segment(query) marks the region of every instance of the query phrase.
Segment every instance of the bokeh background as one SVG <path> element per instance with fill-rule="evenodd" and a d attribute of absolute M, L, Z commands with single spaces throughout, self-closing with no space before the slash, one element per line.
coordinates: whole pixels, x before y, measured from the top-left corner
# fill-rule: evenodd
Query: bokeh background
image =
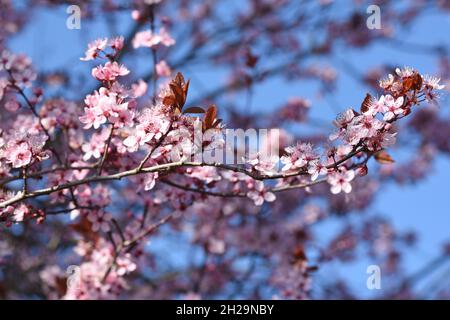
<path fill-rule="evenodd" d="M 302 66 L 317 67 L 332 79 L 333 91 L 324 90 L 324 84 L 313 80 L 290 81 L 283 76 L 276 76 L 254 86 L 250 103 L 246 92 L 239 92 L 229 95 L 218 96 L 216 103 L 231 106 L 236 110 L 248 114 L 268 112 L 286 103 L 289 98 L 300 97 L 311 101 L 310 117 L 315 120 L 308 124 L 288 125 L 289 130 L 307 132 L 332 131 L 332 121 L 337 113 L 349 107 L 357 107 L 367 92 L 374 92 L 363 80 L 367 71 L 383 65 L 394 66 L 412 66 L 422 73 L 439 74 L 439 62 L 449 58 L 450 38 L 450 13 L 431 3 L 419 12 L 413 22 L 403 25 L 391 20 L 385 25 L 384 6 L 380 3 L 382 28 L 392 28 L 392 34 L 387 41 L 374 41 L 366 45 L 356 47 L 343 41 L 336 44 L 331 56 L 311 56 L 301 61 Z M 37 7 L 27 12 L 28 1 L 14 1 L 14 5 L 26 12 L 28 22 L 22 30 L 7 41 L 7 46 L 14 52 L 20 52 L 30 55 L 39 73 L 50 73 L 64 70 L 71 79 L 70 88 L 54 88 L 53 95 L 63 94 L 70 99 L 79 99 L 96 85 L 90 75 L 90 66 L 80 60 L 88 42 L 99 37 L 106 37 L 129 34 L 135 26 L 129 11 L 111 13 L 91 12 L 91 17 L 82 18 L 80 31 L 66 29 L 67 5 Z M 432 164 L 426 177 L 414 184 L 385 183 L 375 201 L 366 211 L 364 215 L 381 216 L 392 222 L 397 230 L 417 232 L 417 243 L 413 249 L 405 251 L 404 272 L 412 274 L 420 273 L 427 262 L 442 255 L 443 243 L 450 241 L 450 158 L 445 155 L 439 155 Z M 232 73 L 229 68 L 205 60 L 175 67 L 191 80 L 190 101 L 227 83 Z M 366 288 L 366 267 L 371 263 L 370 259 L 364 258 L 356 263 L 348 264 L 333 261 L 320 271 L 314 281 L 326 282 L 338 277 L 348 279 L 357 293 L 364 297 L 372 297 L 375 293 Z M 366 17 L 367 2 L 355 1 L 334 1 L 332 10 L 310 11 L 317 16 L 318 24 L 316 28 L 299 29 L 297 33 L 299 41 L 306 43 L 317 41 L 323 36 L 324 24 L 333 19 L 339 20 L 357 12 Z M 426 293 L 430 286 L 448 285 L 448 281 L 441 280 L 450 278 L 450 263 L 441 263 L 415 286 Z M 136 79 L 148 73 L 152 68 L 150 56 L 143 49 L 124 59 Z M 163 239 L 154 241 L 150 250 L 164 250 L 169 246 L 175 254 L 168 254 L 166 258 L 174 265 L 190 258 L 179 243 Z M 244 1 L 229 0 L 220 2 L 223 25 L 232 25 L 236 12 L 246 11 Z M 183 39 L 182 26 L 172 33 L 178 44 L 170 49 L 169 63 L 183 53 Z M 320 225 L 321 241 L 326 243 L 338 226 L 337 218 Z M 409 142 L 402 139 L 401 131 L 399 141 L 391 153 L 395 159 L 412 156 L 401 147 Z M 259 64 L 274 65 L 284 62 L 281 55 L 267 56 L 261 55 Z M 389 13 L 397 6 L 399 11 L 419 1 L 397 1 L 389 6 Z M 444 95 L 439 106 L 441 115 L 448 115 L 448 98 Z M 219 48 L 221 42 L 233 37 L 233 31 L 225 36 L 215 39 Z M 299 10 L 309 10 L 309 5 L 299 1 Z M 360 213 L 356 212 L 345 219 L 359 219 Z M 252 51 L 259 53 L 256 46 Z"/>

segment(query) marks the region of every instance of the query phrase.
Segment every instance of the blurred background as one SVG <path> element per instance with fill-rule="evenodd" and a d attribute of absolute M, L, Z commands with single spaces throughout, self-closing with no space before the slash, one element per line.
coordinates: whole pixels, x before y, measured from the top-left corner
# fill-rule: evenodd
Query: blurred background
<path fill-rule="evenodd" d="M 212 100 L 219 106 L 220 114 L 230 128 L 251 126 L 280 127 L 294 139 L 317 139 L 318 135 L 331 133 L 334 129 L 332 123 L 338 113 L 350 107 L 358 108 L 366 93 L 381 95 L 376 82 L 398 67 L 411 66 L 420 72 L 438 76 L 449 88 L 450 70 L 449 40 L 450 20 L 449 1 L 256 1 L 187 1 L 162 1 L 156 15 L 156 26 L 165 26 L 176 41 L 175 45 L 163 51 L 159 59 L 165 59 L 174 72 L 180 71 L 191 80 L 189 103 L 203 105 Z M 440 119 L 441 126 L 438 131 L 427 127 L 415 131 L 412 124 L 404 124 L 399 131 L 398 141 L 390 153 L 395 160 L 394 169 L 396 176 L 388 175 L 389 169 L 378 164 L 371 164 L 369 175 L 384 177 L 377 181 L 376 193 L 372 191 L 372 181 L 358 187 L 372 194 L 366 198 L 360 194 L 361 204 L 350 206 L 341 212 L 338 207 L 326 206 L 331 218 L 314 227 L 318 247 L 325 246 L 344 230 L 370 219 L 387 223 L 382 231 L 387 239 L 392 233 L 401 234 L 407 244 L 395 248 L 386 261 L 396 264 L 396 252 L 403 257 L 399 272 L 407 276 L 418 297 L 429 298 L 443 297 L 450 284 L 450 261 L 442 258 L 450 245 L 450 212 L 449 208 L 450 160 L 448 95 L 443 94 L 439 106 L 429 105 L 420 106 Z M 97 38 L 124 35 L 128 42 L 137 31 L 148 28 L 132 18 L 132 10 L 139 10 L 142 1 L 15 1 L 8 4 L 2 0 L 2 47 L 30 56 L 42 82 L 46 82 L 46 95 L 81 101 L 96 85 L 90 74 L 93 63 L 80 61 L 89 42 Z M 376 298 L 384 294 L 366 287 L 368 265 L 379 263 L 365 253 L 371 249 L 364 245 L 351 253 L 358 258 L 336 259 L 319 268 L 313 279 L 312 297 L 339 298 L 345 297 Z M 151 56 L 146 48 L 134 49 L 129 46 L 121 59 L 131 71 L 130 80 L 149 79 L 153 69 Z M 171 250 L 164 255 L 167 265 L 178 266 L 196 257 L 180 244 L 161 235 L 148 249 L 156 253 Z M 81 29 L 70 30 L 66 26 L 68 4 L 78 4 L 82 10 Z M 366 27 L 367 9 L 370 4 L 377 4 L 381 11 L 381 29 L 370 30 Z M 343 280 L 346 284 L 339 296 L 339 285 L 327 293 L 327 284 Z M 382 290 L 396 281 L 387 273 Z M 425 146 L 431 150 L 428 157 L 419 157 Z M 299 113 L 289 114 L 289 105 Z M 378 245 L 392 246 L 387 241 Z M 256 59 L 255 65 L 249 62 L 252 58 Z"/>

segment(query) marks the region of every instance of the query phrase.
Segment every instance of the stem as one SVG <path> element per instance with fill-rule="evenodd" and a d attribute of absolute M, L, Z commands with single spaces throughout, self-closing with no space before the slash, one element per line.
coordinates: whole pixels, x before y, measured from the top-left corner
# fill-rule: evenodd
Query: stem
<path fill-rule="evenodd" d="M 111 124 L 110 132 L 107 140 L 105 143 L 104 152 L 102 156 L 101 162 L 100 162 L 98 170 L 98 174 L 99 176 L 102 174 L 103 166 L 107 157 L 109 148 L 112 138 L 114 131 L 114 126 L 115 125 Z"/>

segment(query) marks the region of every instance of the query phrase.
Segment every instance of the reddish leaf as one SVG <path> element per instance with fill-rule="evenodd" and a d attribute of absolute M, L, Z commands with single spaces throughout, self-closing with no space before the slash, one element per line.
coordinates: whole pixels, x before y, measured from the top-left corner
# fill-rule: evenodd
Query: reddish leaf
<path fill-rule="evenodd" d="M 167 106 L 173 106 L 180 112 L 185 104 L 187 97 L 188 90 L 190 81 L 185 82 L 185 80 L 182 74 L 178 72 L 174 79 L 173 79 L 169 85 L 170 89 L 171 89 L 171 93 L 163 98 L 163 104 Z"/>
<path fill-rule="evenodd" d="M 366 96 L 361 105 L 360 111 L 363 113 L 367 112 L 369 109 L 373 101 L 373 100 L 372 96 L 368 93 L 367 92 Z"/>
<path fill-rule="evenodd" d="M 184 110 L 183 113 L 184 114 L 191 113 L 196 114 L 205 113 L 205 110 L 204 109 L 200 107 L 194 106 L 195 107 L 190 107 Z"/>
<path fill-rule="evenodd" d="M 211 105 L 207 110 L 204 117 L 203 122 L 203 131 L 205 131 L 212 128 L 217 128 L 221 122 L 223 120 L 215 118 L 217 117 L 217 108 L 215 105 Z"/>
<path fill-rule="evenodd" d="M 381 164 L 390 164 L 395 162 L 393 159 L 386 151 L 382 150 L 380 151 L 378 151 L 374 156 L 375 160 Z"/>

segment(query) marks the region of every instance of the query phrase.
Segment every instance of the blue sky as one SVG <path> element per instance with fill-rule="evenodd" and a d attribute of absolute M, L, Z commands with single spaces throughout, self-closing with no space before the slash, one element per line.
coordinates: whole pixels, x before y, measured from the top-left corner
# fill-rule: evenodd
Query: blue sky
<path fill-rule="evenodd" d="M 377 197 L 377 201 L 370 210 L 369 215 L 382 214 L 390 219 L 399 230 L 406 230 L 410 229 L 418 231 L 420 237 L 416 248 L 408 253 L 406 268 L 410 271 L 417 270 L 426 262 L 440 253 L 442 241 L 450 241 L 450 212 L 448 202 L 450 174 L 450 158 L 440 156 L 435 163 L 431 174 L 419 184 L 403 186 L 391 185 L 385 186 Z M 339 58 L 324 62 L 340 70 L 337 93 L 335 97 L 336 104 L 333 109 L 325 102 L 317 98 L 314 91 L 315 85 L 302 82 L 292 85 L 281 79 L 275 79 L 257 87 L 254 96 L 252 109 L 269 110 L 278 106 L 286 101 L 288 97 L 298 96 L 308 98 L 313 102 L 312 116 L 323 119 L 330 123 L 334 117 L 337 110 L 356 105 L 364 96 L 367 88 L 358 83 L 348 74 L 340 61 L 344 59 L 351 62 L 356 69 L 362 71 L 385 62 L 399 66 L 410 65 L 425 73 L 433 74 L 436 70 L 435 59 L 426 53 L 419 53 L 386 45 L 375 45 L 363 50 L 349 50 L 343 45 L 338 52 Z M 96 24 L 82 22 L 82 30 L 68 30 L 65 26 L 67 15 L 63 9 L 38 11 L 32 18 L 33 20 L 20 35 L 15 37 L 8 45 L 15 52 L 23 52 L 30 56 L 40 71 L 64 69 L 81 71 L 87 79 L 90 73 L 90 65 L 78 60 L 83 54 L 87 42 L 97 37 L 112 36 L 104 26 L 104 17 Z M 450 28 L 449 17 L 433 12 L 419 19 L 407 33 L 399 35 L 407 42 L 429 44 L 441 43 L 449 48 L 450 42 L 448 35 Z M 210 83 L 221 83 L 225 80 L 221 71 L 215 70 L 198 70 L 192 81 L 191 89 L 194 97 L 196 88 L 202 88 Z M 351 272 L 356 287 L 365 287 L 366 276 L 365 271 L 366 265 L 361 264 L 350 270 L 331 267 L 332 272 L 338 272 L 345 277 L 350 276 L 346 273 Z M 116 27 L 116 34 L 126 34 L 129 27 L 129 17 L 124 16 Z M 448 112 L 448 99 L 446 104 L 441 107 L 443 112 Z M 189 76 L 189 70 L 182 70 Z M 197 80 L 201 75 L 202 81 Z"/>

